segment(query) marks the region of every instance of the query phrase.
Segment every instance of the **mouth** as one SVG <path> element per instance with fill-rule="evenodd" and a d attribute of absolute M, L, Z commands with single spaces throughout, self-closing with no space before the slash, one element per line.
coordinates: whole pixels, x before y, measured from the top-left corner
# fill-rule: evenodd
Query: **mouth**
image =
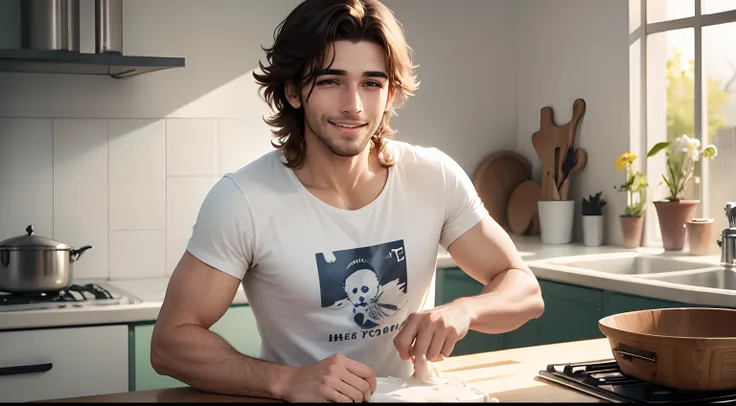
<path fill-rule="evenodd" d="M 332 126 L 338 129 L 343 132 L 352 133 L 356 132 L 367 126 L 367 123 L 345 122 L 338 122 L 328 121 Z"/>

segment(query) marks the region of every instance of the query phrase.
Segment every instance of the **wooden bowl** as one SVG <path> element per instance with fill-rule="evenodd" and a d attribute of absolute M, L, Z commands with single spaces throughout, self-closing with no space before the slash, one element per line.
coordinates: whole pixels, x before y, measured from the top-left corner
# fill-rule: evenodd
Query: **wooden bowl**
<path fill-rule="evenodd" d="M 721 308 L 669 308 L 636 311 L 617 314 L 606 317 L 599 321 L 599 329 L 609 340 L 614 357 L 624 374 L 649 382 L 678 390 L 707 391 L 736 389 L 736 310 Z"/>

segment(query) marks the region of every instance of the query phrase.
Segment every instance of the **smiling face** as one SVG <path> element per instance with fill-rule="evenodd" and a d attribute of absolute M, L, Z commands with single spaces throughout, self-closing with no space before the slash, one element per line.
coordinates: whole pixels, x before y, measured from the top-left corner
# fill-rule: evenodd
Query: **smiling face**
<path fill-rule="evenodd" d="M 378 293 L 379 284 L 375 272 L 369 269 L 359 269 L 348 277 L 345 282 L 345 290 L 349 299 L 354 305 L 358 305 L 362 303 L 367 303 L 370 299 L 375 298 Z"/>
<path fill-rule="evenodd" d="M 372 42 L 364 41 L 356 43 L 348 41 L 336 41 L 333 55 L 332 48 L 328 53 L 320 75 L 314 80 L 314 87 L 309 84 L 305 87 L 300 98 L 293 94 L 293 86 L 287 89 L 290 104 L 295 108 L 304 107 L 306 139 L 308 145 L 320 145 L 335 155 L 345 157 L 352 157 L 363 151 L 379 126 L 384 113 L 389 110 L 391 100 L 384 51 L 382 47 Z M 330 63 L 334 54 L 334 62 Z"/>

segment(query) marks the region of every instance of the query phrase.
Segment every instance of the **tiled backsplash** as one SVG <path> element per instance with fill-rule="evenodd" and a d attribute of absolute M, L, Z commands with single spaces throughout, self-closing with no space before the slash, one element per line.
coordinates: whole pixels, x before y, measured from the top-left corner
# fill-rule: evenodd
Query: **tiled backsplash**
<path fill-rule="evenodd" d="M 0 230 L 0 240 L 23 234 L 28 224 L 34 224 L 37 234 L 77 247 L 88 244 L 93 246 L 74 265 L 74 278 L 103 278 L 116 279 L 162 277 L 170 275 L 183 252 L 202 200 L 214 183 L 226 172 L 236 170 L 271 149 L 268 129 L 264 123 L 254 123 L 248 119 L 57 119 L 0 118 Z"/>

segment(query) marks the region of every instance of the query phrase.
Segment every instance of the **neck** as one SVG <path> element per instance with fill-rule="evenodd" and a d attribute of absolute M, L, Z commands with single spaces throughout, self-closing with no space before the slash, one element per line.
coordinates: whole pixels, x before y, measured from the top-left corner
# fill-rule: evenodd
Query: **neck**
<path fill-rule="evenodd" d="M 362 185 L 369 181 L 384 170 L 378 160 L 377 155 L 370 142 L 358 155 L 351 157 L 343 157 L 333 154 L 321 141 L 311 134 L 307 134 L 306 141 L 308 146 L 303 167 L 295 171 L 300 180 L 309 188 L 334 191 L 341 195 L 349 195 Z"/>

